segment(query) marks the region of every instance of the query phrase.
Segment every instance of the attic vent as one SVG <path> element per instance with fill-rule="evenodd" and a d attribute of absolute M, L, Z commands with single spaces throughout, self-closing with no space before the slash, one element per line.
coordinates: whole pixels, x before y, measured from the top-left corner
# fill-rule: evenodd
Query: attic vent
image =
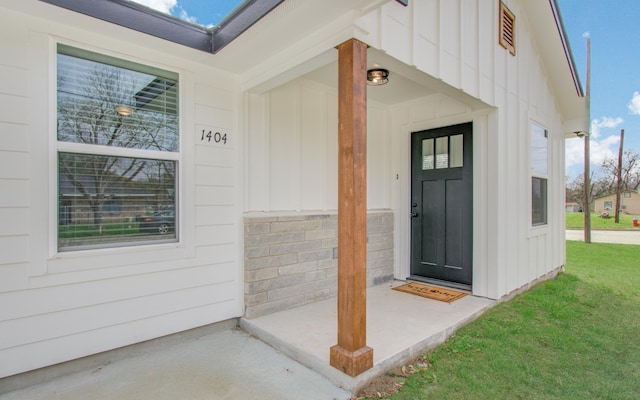
<path fill-rule="evenodd" d="M 499 36 L 499 44 L 506 49 L 509 50 L 510 54 L 515 55 L 515 16 L 506 6 L 503 2 L 500 2 L 500 13 Z"/>

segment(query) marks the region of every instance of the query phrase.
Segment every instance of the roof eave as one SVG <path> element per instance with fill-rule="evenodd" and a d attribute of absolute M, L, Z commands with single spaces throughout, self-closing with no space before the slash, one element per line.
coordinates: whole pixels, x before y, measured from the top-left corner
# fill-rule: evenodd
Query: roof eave
<path fill-rule="evenodd" d="M 40 1 L 96 18 L 160 38 L 205 52 L 216 53 L 235 39 L 263 17 L 285 0 L 252 0 L 237 9 L 218 26 L 212 29 L 205 28 L 126 0 L 40 0 Z"/>
<path fill-rule="evenodd" d="M 573 55 L 562 18 L 557 0 L 549 0 L 552 11 L 564 51 L 578 96 L 584 97 L 585 95 L 577 70 Z"/>

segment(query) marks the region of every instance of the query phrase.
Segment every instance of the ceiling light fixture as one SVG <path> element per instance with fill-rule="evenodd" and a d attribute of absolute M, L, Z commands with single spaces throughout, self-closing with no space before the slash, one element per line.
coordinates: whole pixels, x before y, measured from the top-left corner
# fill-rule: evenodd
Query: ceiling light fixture
<path fill-rule="evenodd" d="M 367 82 L 369 85 L 376 86 L 383 85 L 389 82 L 389 70 L 380 68 L 374 68 L 376 69 L 371 69 L 367 71 Z"/>

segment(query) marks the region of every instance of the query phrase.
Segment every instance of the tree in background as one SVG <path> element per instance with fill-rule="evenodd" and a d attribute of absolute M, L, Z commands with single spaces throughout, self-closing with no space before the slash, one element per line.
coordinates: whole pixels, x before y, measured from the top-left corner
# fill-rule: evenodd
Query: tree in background
<path fill-rule="evenodd" d="M 141 86 L 135 79 L 134 73 L 107 65 L 98 65 L 74 80 L 64 75 L 58 76 L 58 141 L 104 146 L 148 150 L 172 150 L 177 147 L 175 134 L 167 134 L 168 130 L 177 130 L 177 116 L 173 113 L 131 108 L 129 113 L 124 114 L 117 111 L 118 106 L 131 103 Z M 174 162 L 94 154 L 68 153 L 60 152 L 59 157 L 59 170 L 82 196 L 93 214 L 93 224 L 100 229 L 103 221 L 103 206 L 115 188 L 123 188 L 139 181 L 138 186 L 148 186 L 150 180 L 157 186 L 166 186 L 167 180 L 171 180 L 170 187 L 174 187 Z M 150 172 L 156 172 L 156 176 L 151 176 Z"/>
<path fill-rule="evenodd" d="M 632 150 L 625 150 L 622 158 L 621 181 L 621 191 L 628 191 L 637 190 L 638 186 L 640 183 L 640 155 Z M 616 179 L 618 172 L 618 158 L 608 157 L 602 161 L 601 168 L 609 184 L 607 194 L 615 193 Z"/>
<path fill-rule="evenodd" d="M 590 186 L 589 199 L 593 199 L 615 193 L 617 172 L 618 165 L 617 158 L 607 157 L 602 163 L 598 172 L 592 172 L 590 178 Z M 632 150 L 626 150 L 623 156 L 621 180 L 622 182 L 621 191 L 637 191 L 640 184 L 640 155 Z M 583 211 L 585 208 L 584 203 L 584 178 L 581 174 L 572 179 L 566 176 L 566 201 L 578 203 Z"/>
<path fill-rule="evenodd" d="M 574 202 L 580 205 L 581 210 L 585 210 L 586 208 L 584 204 L 584 175 L 579 175 L 571 179 L 567 176 L 565 185 L 566 193 L 566 202 Z M 593 200 L 594 198 L 599 197 L 605 194 L 608 186 L 607 180 L 599 176 L 594 172 L 591 172 L 590 179 L 590 186 L 589 199 Z"/>

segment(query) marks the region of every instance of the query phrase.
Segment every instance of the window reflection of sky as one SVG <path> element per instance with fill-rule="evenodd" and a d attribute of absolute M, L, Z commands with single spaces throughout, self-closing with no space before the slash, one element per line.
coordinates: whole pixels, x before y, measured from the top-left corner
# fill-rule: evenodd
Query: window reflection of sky
<path fill-rule="evenodd" d="M 548 146 L 547 131 L 543 128 L 533 122 L 531 125 L 531 167 L 534 174 L 546 176 L 548 173 Z"/>

